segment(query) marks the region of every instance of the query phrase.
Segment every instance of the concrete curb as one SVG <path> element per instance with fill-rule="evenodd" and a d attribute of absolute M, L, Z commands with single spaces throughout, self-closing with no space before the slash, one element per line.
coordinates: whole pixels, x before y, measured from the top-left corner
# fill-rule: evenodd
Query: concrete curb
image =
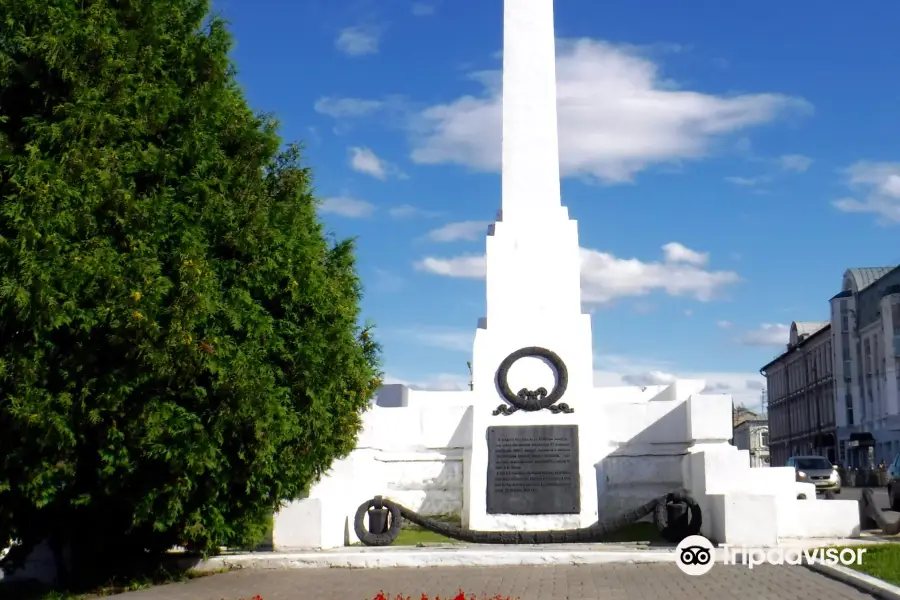
<path fill-rule="evenodd" d="M 498 566 L 589 565 L 633 563 L 651 563 L 676 562 L 675 547 L 644 547 L 622 544 L 603 544 L 589 545 L 573 544 L 569 545 L 531 545 L 514 547 L 495 545 L 440 545 L 421 547 L 367 547 L 357 546 L 323 550 L 290 550 L 226 554 L 200 561 L 184 558 L 183 567 L 206 572 L 227 569 L 266 569 L 273 570 L 315 568 L 374 568 L 446 566 Z M 810 543 L 788 543 L 783 547 L 800 549 L 838 543 L 867 545 L 878 542 L 874 540 L 817 540 L 814 545 Z M 717 552 L 716 563 L 724 563 L 724 556 Z M 890 600 L 900 600 L 899 595 Z"/>
<path fill-rule="evenodd" d="M 276 570 L 314 568 L 375 568 L 457 566 L 529 566 L 552 565 L 590 565 L 620 563 L 648 563 L 675 562 L 675 554 L 670 550 L 553 551 L 487 551 L 476 549 L 447 551 L 418 549 L 414 551 L 355 553 L 344 552 L 336 553 L 311 552 L 297 553 L 263 553 L 212 557 L 193 566 L 196 571 L 215 571 L 223 569 L 271 569 Z"/>
<path fill-rule="evenodd" d="M 860 591 L 871 595 L 882 600 L 900 600 L 900 588 L 881 580 L 840 565 L 833 565 L 811 564 L 807 563 L 803 565 L 817 573 L 855 588 Z"/>

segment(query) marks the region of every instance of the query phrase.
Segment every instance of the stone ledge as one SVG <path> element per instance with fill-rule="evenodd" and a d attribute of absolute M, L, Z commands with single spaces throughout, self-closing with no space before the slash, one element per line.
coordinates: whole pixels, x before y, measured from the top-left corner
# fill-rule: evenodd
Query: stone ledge
<path fill-rule="evenodd" d="M 485 566 L 591 565 L 623 563 L 653 563 L 676 562 L 675 548 L 671 546 L 656 546 L 637 543 L 620 543 L 616 544 L 493 545 L 451 545 L 420 547 L 376 547 L 354 546 L 323 550 L 304 550 L 221 555 L 195 564 L 192 568 L 201 571 L 214 571 L 224 569 L 271 569 L 276 570 L 310 568 L 373 568 L 451 566 Z M 779 546 L 783 548 L 811 548 L 834 545 L 859 545 L 879 543 L 879 540 L 843 539 L 821 539 L 817 540 L 783 540 Z M 724 555 L 716 557 L 716 562 L 723 562 Z M 890 600 L 900 600 L 899 595 Z"/>
<path fill-rule="evenodd" d="M 471 566 L 480 567 L 497 566 L 588 565 L 622 563 L 648 563 L 675 562 L 674 549 L 637 550 L 633 549 L 573 550 L 550 550 L 545 546 L 531 548 L 527 550 L 516 550 L 502 545 L 492 549 L 454 548 L 393 549 L 387 548 L 358 551 L 348 548 L 337 551 L 318 551 L 294 553 L 262 553 L 214 557 L 196 564 L 193 569 L 199 571 L 215 571 L 223 569 L 269 569 L 274 570 L 316 568 L 379 568 L 447 566 Z"/>

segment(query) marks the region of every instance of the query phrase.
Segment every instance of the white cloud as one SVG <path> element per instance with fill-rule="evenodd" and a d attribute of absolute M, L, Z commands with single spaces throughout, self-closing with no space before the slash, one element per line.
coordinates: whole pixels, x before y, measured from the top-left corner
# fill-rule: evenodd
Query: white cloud
<path fill-rule="evenodd" d="M 436 6 L 432 3 L 424 2 L 414 2 L 411 8 L 412 14 L 416 16 L 429 16 L 435 14 L 436 10 Z"/>
<path fill-rule="evenodd" d="M 789 173 L 802 173 L 807 171 L 813 162 L 810 158 L 797 154 L 790 154 L 788 155 L 783 155 L 772 161 L 768 159 L 754 159 L 752 160 L 774 163 L 775 172 L 771 172 L 751 177 L 741 176 L 733 176 L 725 177 L 725 181 L 732 184 L 745 187 L 753 187 L 762 185 L 772 183 L 777 179 L 780 174 Z M 764 193 L 760 191 L 756 193 Z"/>
<path fill-rule="evenodd" d="M 733 324 L 733 323 L 729 321 L 725 320 L 721 320 L 716 323 L 717 327 L 724 329 L 732 328 Z"/>
<path fill-rule="evenodd" d="M 403 278 L 389 271 L 382 269 L 375 269 L 374 276 L 374 287 L 377 291 L 389 293 L 398 291 L 403 288 L 405 282 L 404 282 Z"/>
<path fill-rule="evenodd" d="M 378 179 L 384 180 L 387 176 L 387 164 L 374 153 L 371 149 L 362 147 L 354 147 L 350 149 L 350 162 L 351 168 L 355 171 L 369 175 Z"/>
<path fill-rule="evenodd" d="M 561 168 L 564 175 L 594 177 L 611 182 L 630 181 L 636 174 L 652 165 L 700 158 L 709 153 L 714 143 L 721 137 L 769 122 L 788 112 L 810 113 L 812 106 L 804 100 L 773 93 L 720 96 L 679 89 L 661 75 L 659 68 L 636 48 L 583 39 L 559 42 L 557 66 Z M 501 94 L 499 71 L 477 73 L 472 77 L 486 88 L 483 96 L 464 96 L 450 103 L 430 107 L 420 114 L 415 127 L 413 161 L 426 164 L 455 163 L 481 170 L 497 171 L 500 164 Z"/>
<path fill-rule="evenodd" d="M 427 210 L 422 208 L 407 204 L 404 204 L 393 207 L 388 211 L 390 216 L 397 219 L 412 218 L 420 217 L 423 218 L 431 218 L 440 216 L 441 212 Z"/>
<path fill-rule="evenodd" d="M 370 216 L 375 212 L 375 206 L 370 203 L 352 198 L 347 196 L 325 198 L 320 205 L 320 212 L 353 218 L 362 218 Z"/>
<path fill-rule="evenodd" d="M 622 381 L 629 385 L 645 386 L 670 384 L 675 381 L 678 377 L 674 374 L 658 371 L 646 371 L 646 372 L 627 374 L 621 376 Z"/>
<path fill-rule="evenodd" d="M 594 355 L 594 385 L 604 387 L 664 385 L 679 379 L 706 380 L 706 393 L 720 393 L 732 395 L 735 403 L 744 405 L 753 410 L 760 410 L 761 390 L 765 388 L 765 379 L 758 372 L 706 371 L 679 370 L 669 363 L 609 354 Z M 415 389 L 443 391 L 467 390 L 470 378 L 464 367 L 457 373 L 442 373 L 403 378 L 389 374 L 385 376 L 385 383 L 400 383 Z M 471 351 L 471 332 L 467 351 Z"/>
<path fill-rule="evenodd" d="M 671 242 L 662 247 L 664 253 L 665 261 L 673 263 L 683 263 L 692 264 L 698 266 L 703 266 L 707 264 L 709 260 L 709 254 L 694 251 L 677 242 Z"/>
<path fill-rule="evenodd" d="M 611 254 L 582 248 L 582 301 L 591 304 L 603 304 L 620 297 L 643 296 L 659 290 L 671 296 L 689 296 L 701 301 L 710 301 L 726 286 L 740 281 L 740 277 L 732 271 L 710 271 L 689 262 L 665 260 L 661 262 L 643 262 L 637 259 L 621 259 Z"/>
<path fill-rule="evenodd" d="M 745 332 L 741 337 L 739 341 L 743 344 L 749 346 L 786 346 L 789 340 L 790 332 L 790 325 L 776 323 L 772 324 L 764 324 L 758 329 Z"/>
<path fill-rule="evenodd" d="M 308 135 L 308 139 L 311 145 L 319 145 L 322 141 L 322 137 L 317 127 L 310 126 L 306 128 Z"/>
<path fill-rule="evenodd" d="M 725 177 L 725 181 L 732 184 L 741 186 L 750 187 L 770 182 L 772 177 L 768 176 L 747 177 L 739 176 L 731 176 L 729 177 Z"/>
<path fill-rule="evenodd" d="M 655 311 L 659 308 L 657 304 L 653 302 L 643 301 L 638 301 L 633 304 L 632 308 L 636 313 L 641 314 L 649 314 Z M 593 311 L 590 312 L 593 314 Z"/>
<path fill-rule="evenodd" d="M 753 146 L 752 142 L 748 136 L 742 136 L 737 139 L 733 146 L 733 150 L 738 154 L 746 157 L 752 154 L 753 150 Z"/>
<path fill-rule="evenodd" d="M 803 155 L 795 154 L 789 154 L 779 157 L 779 163 L 782 169 L 786 171 L 790 171 L 798 173 L 806 172 L 812 164 L 812 159 Z"/>
<path fill-rule="evenodd" d="M 850 197 L 837 200 L 832 203 L 841 212 L 869 213 L 876 215 L 880 223 L 884 224 L 893 223 L 900 223 L 900 163 L 876 162 L 860 161 L 843 170 L 850 188 L 860 193 L 865 199 L 861 200 Z"/>
<path fill-rule="evenodd" d="M 364 147 L 353 147 L 349 149 L 350 155 L 350 166 L 354 171 L 372 176 L 380 180 L 385 180 L 390 176 L 398 178 L 405 178 L 405 176 L 393 165 L 378 156 L 370 148 Z"/>
<path fill-rule="evenodd" d="M 415 263 L 414 267 L 417 270 L 439 275 L 451 277 L 480 279 L 485 277 L 486 268 L 484 255 L 475 255 L 471 254 L 447 258 L 427 257 Z"/>
<path fill-rule="evenodd" d="M 314 110 L 319 113 L 335 118 L 358 117 L 366 116 L 377 112 L 385 107 L 385 102 L 381 101 L 352 98 L 322 97 L 317 100 L 314 105 Z"/>
<path fill-rule="evenodd" d="M 461 222 L 450 223 L 429 232 L 426 237 L 431 241 L 440 242 L 467 241 L 475 241 L 485 237 L 490 222 L 486 221 L 465 221 Z"/>
<path fill-rule="evenodd" d="M 386 374 L 384 378 L 384 383 L 391 384 L 402 384 L 416 390 L 443 391 L 460 391 L 469 389 L 469 376 L 465 374 L 447 373 L 437 373 L 417 378 L 413 380 L 397 377 L 391 374 Z"/>
<path fill-rule="evenodd" d="M 644 386 L 669 384 L 678 379 L 698 379 L 705 380 L 707 384 L 705 391 L 709 393 L 720 393 L 732 395 L 736 404 L 743 404 L 752 410 L 758 410 L 761 402 L 760 390 L 765 387 L 765 379 L 757 372 L 735 372 L 697 371 L 681 370 L 668 363 L 660 361 L 649 361 L 626 356 L 600 354 L 594 357 L 594 384 L 598 386 L 612 386 L 635 385 Z"/>
<path fill-rule="evenodd" d="M 374 28 L 361 27 L 349 27 L 341 30 L 335 41 L 335 47 L 341 52 L 349 56 L 359 56 L 377 53 L 379 49 L 380 36 L 380 32 Z"/>
<path fill-rule="evenodd" d="M 663 246 L 671 251 L 677 246 L 685 252 L 675 253 L 679 260 L 675 261 L 667 259 L 661 262 L 643 262 L 637 259 L 621 259 L 611 254 L 588 249 L 581 249 L 582 262 L 581 275 L 582 301 L 588 304 L 603 304 L 618 298 L 644 296 L 657 291 L 662 291 L 672 296 L 688 296 L 704 302 L 712 300 L 725 286 L 739 282 L 741 277 L 730 271 L 710 271 L 684 260 L 685 255 L 697 260 L 702 255 L 676 243 Z M 485 256 L 468 254 L 449 258 L 427 257 L 415 264 L 416 269 L 443 276 L 467 278 L 483 278 L 485 274 Z"/>
<path fill-rule="evenodd" d="M 404 336 L 414 340 L 423 345 L 448 350 L 468 353 L 471 354 L 473 349 L 475 329 L 461 331 L 457 330 L 429 328 L 423 328 L 415 330 L 407 330 L 400 332 Z"/>

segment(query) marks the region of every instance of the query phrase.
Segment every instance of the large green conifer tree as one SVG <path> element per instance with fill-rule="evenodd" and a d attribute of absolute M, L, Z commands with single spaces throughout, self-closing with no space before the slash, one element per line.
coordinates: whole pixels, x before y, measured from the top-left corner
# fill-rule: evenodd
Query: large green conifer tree
<path fill-rule="evenodd" d="M 351 241 L 329 242 L 317 217 L 309 170 L 301 165 L 297 148 L 282 149 L 273 120 L 253 114 L 238 87 L 228 55 L 231 39 L 222 21 L 210 16 L 206 0 L 0 0 L 0 541 L 18 539 L 27 547 L 46 538 L 57 548 L 72 547 L 77 565 L 99 565 L 105 556 L 126 558 L 180 544 L 203 551 L 254 540 L 278 502 L 292 498 L 354 445 L 361 417 L 379 381 L 377 345 L 358 323 L 360 292 Z"/>

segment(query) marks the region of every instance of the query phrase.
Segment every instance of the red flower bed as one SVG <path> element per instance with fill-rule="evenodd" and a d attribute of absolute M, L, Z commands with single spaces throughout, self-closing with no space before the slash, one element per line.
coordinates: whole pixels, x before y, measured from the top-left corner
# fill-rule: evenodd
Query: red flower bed
<path fill-rule="evenodd" d="M 397 595 L 392 599 L 381 591 L 371 600 L 413 600 L 413 596 L 404 596 L 400 594 Z M 474 594 L 468 596 L 460 589 L 454 597 L 450 598 L 448 597 L 443 600 L 478 600 L 477 596 Z M 517 600 L 509 597 L 504 597 L 498 594 L 490 597 L 483 597 L 479 600 Z M 418 600 L 430 600 L 429 596 L 423 592 Z M 435 596 L 433 600 L 441 600 L 440 596 Z"/>
<path fill-rule="evenodd" d="M 435 596 L 433 600 L 519 600 L 518 598 L 504 597 L 500 595 L 478 598 L 474 593 L 468 596 L 460 589 L 454 597 L 447 597 L 443 599 L 439 596 Z M 381 591 L 371 600 L 414 600 L 412 596 L 399 594 L 396 595 L 392 598 Z M 431 600 L 427 594 L 423 593 L 417 600 Z M 248 600 L 263 600 L 259 594 Z M 240 600 L 246 600 L 242 598 Z"/>

